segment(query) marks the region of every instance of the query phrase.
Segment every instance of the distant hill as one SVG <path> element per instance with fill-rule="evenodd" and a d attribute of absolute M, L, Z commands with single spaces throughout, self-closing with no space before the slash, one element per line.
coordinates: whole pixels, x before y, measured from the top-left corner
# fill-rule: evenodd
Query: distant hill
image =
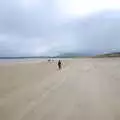
<path fill-rule="evenodd" d="M 54 57 L 59 58 L 73 58 L 82 57 L 86 57 L 91 56 L 91 55 L 87 53 L 73 52 L 65 52 L 67 53 L 62 53 L 59 55 Z"/>
<path fill-rule="evenodd" d="M 60 53 L 59 55 L 55 56 L 35 56 L 21 57 L 0 57 L 0 59 L 32 59 L 39 58 L 37 59 L 42 58 L 44 59 L 49 58 L 75 58 L 90 57 L 100 58 L 107 57 L 120 57 L 120 52 L 110 53 L 105 54 L 101 54 L 95 55 L 87 53 L 73 52 L 68 52 L 64 53 Z"/>
<path fill-rule="evenodd" d="M 110 53 L 97 55 L 94 57 L 120 57 L 120 52 L 116 52 L 114 53 Z"/>

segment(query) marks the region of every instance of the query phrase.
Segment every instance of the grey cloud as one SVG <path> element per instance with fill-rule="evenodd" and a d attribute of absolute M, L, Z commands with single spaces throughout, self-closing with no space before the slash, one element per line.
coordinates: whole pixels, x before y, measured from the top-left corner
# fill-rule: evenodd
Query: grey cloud
<path fill-rule="evenodd" d="M 38 7 L 40 6 L 38 4 L 37 8 L 29 9 L 24 8 L 21 3 L 20 0 L 16 1 L 14 0 L 8 1 L 10 0 L 6 0 L 4 1 L 0 1 L 0 36 L 2 36 L 4 35 L 6 37 L 2 38 L 2 37 L 0 39 L 0 43 L 1 49 L 0 54 L 3 55 L 10 54 L 9 50 L 13 51 L 10 53 L 14 52 L 19 55 L 21 50 L 23 53 L 23 54 L 27 52 L 29 54 L 31 53 L 33 56 L 35 50 L 43 46 L 43 45 L 48 46 L 52 44 L 53 41 L 51 36 L 53 35 L 54 30 L 54 26 L 53 24 L 54 20 L 52 20 L 53 14 L 51 10 L 50 12 L 52 6 L 49 6 L 47 2 L 48 0 L 44 1 L 42 6 Z M 46 43 L 46 45 L 45 44 L 41 44 L 44 43 L 41 41 L 45 41 Z M 38 43 L 39 40 L 39 45 Z"/>
<path fill-rule="evenodd" d="M 34 55 L 44 55 L 49 54 L 53 55 L 58 53 L 56 52 L 78 51 L 93 51 L 91 52 L 100 51 L 105 51 L 109 49 L 115 48 L 120 51 L 120 44 L 119 40 L 120 36 L 119 32 L 120 30 L 120 12 L 118 11 L 114 11 L 98 13 L 87 18 L 83 19 L 70 20 L 64 23 L 64 21 L 60 22 L 59 18 L 61 15 L 59 11 L 57 11 L 57 7 L 54 0 L 41 0 L 42 5 L 38 4 L 37 7 L 35 7 L 31 9 L 27 8 L 24 6 L 22 6 L 21 0 L 3 0 L 5 1 L 0 1 L 0 56 L 11 56 Z"/>
<path fill-rule="evenodd" d="M 0 22 L 0 32 L 4 32 L 5 33 L 18 35 L 26 37 L 33 37 L 40 36 L 40 37 L 44 35 L 47 30 L 46 28 L 49 27 L 48 21 L 46 24 L 45 20 L 46 21 L 45 15 L 45 11 L 43 11 L 39 8 L 40 9 L 34 9 L 36 10 L 29 11 L 29 8 L 28 10 L 23 8 L 19 3 L 19 0 L 18 2 L 12 1 L 10 3 L 6 0 L 6 1 L 0 8 L 2 9 L 0 13 L 1 17 Z"/>

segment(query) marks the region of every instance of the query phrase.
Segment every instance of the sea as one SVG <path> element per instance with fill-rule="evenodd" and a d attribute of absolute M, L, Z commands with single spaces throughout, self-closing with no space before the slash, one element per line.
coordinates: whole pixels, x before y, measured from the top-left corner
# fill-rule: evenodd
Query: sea
<path fill-rule="evenodd" d="M 52 58 L 49 58 L 0 58 L 0 63 L 8 63 L 21 62 L 31 62 L 38 61 L 40 62 L 45 61 L 49 61 L 47 60 Z M 53 60 L 57 60 L 61 59 L 62 60 L 67 60 L 65 59 L 70 60 L 72 59 L 70 58 L 53 58 L 51 59 Z"/>
<path fill-rule="evenodd" d="M 13 59 L 6 58 L 8 59 L 0 59 L 0 63 L 7 63 L 20 62 L 28 62 L 32 61 L 30 62 L 35 61 L 44 61 L 46 59 L 44 58 L 45 59 L 39 58 L 18 58 L 16 59 L 17 58 Z"/>

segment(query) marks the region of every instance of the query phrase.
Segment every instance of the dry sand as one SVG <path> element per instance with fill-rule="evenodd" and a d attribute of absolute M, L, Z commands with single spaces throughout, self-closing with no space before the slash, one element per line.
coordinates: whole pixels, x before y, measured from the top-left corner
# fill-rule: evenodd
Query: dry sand
<path fill-rule="evenodd" d="M 120 120 L 120 58 L 98 59 L 94 59 L 91 58 L 87 59 L 64 60 L 64 66 L 61 71 L 57 70 L 56 61 L 50 63 L 46 61 L 38 62 L 33 62 L 1 64 L 0 67 L 0 120 Z"/>

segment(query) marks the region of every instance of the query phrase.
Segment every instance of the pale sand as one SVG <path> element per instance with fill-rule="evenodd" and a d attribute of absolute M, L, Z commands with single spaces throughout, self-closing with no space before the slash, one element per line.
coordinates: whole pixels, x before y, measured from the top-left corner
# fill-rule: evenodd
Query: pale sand
<path fill-rule="evenodd" d="M 46 61 L 40 62 L 18 63 L 6 64 L 0 65 L 0 120 L 120 120 L 120 58 L 111 58 L 107 59 L 84 59 L 68 60 L 64 60 L 64 67 L 60 72 L 57 68 L 57 65 L 56 61 L 50 63 Z"/>

